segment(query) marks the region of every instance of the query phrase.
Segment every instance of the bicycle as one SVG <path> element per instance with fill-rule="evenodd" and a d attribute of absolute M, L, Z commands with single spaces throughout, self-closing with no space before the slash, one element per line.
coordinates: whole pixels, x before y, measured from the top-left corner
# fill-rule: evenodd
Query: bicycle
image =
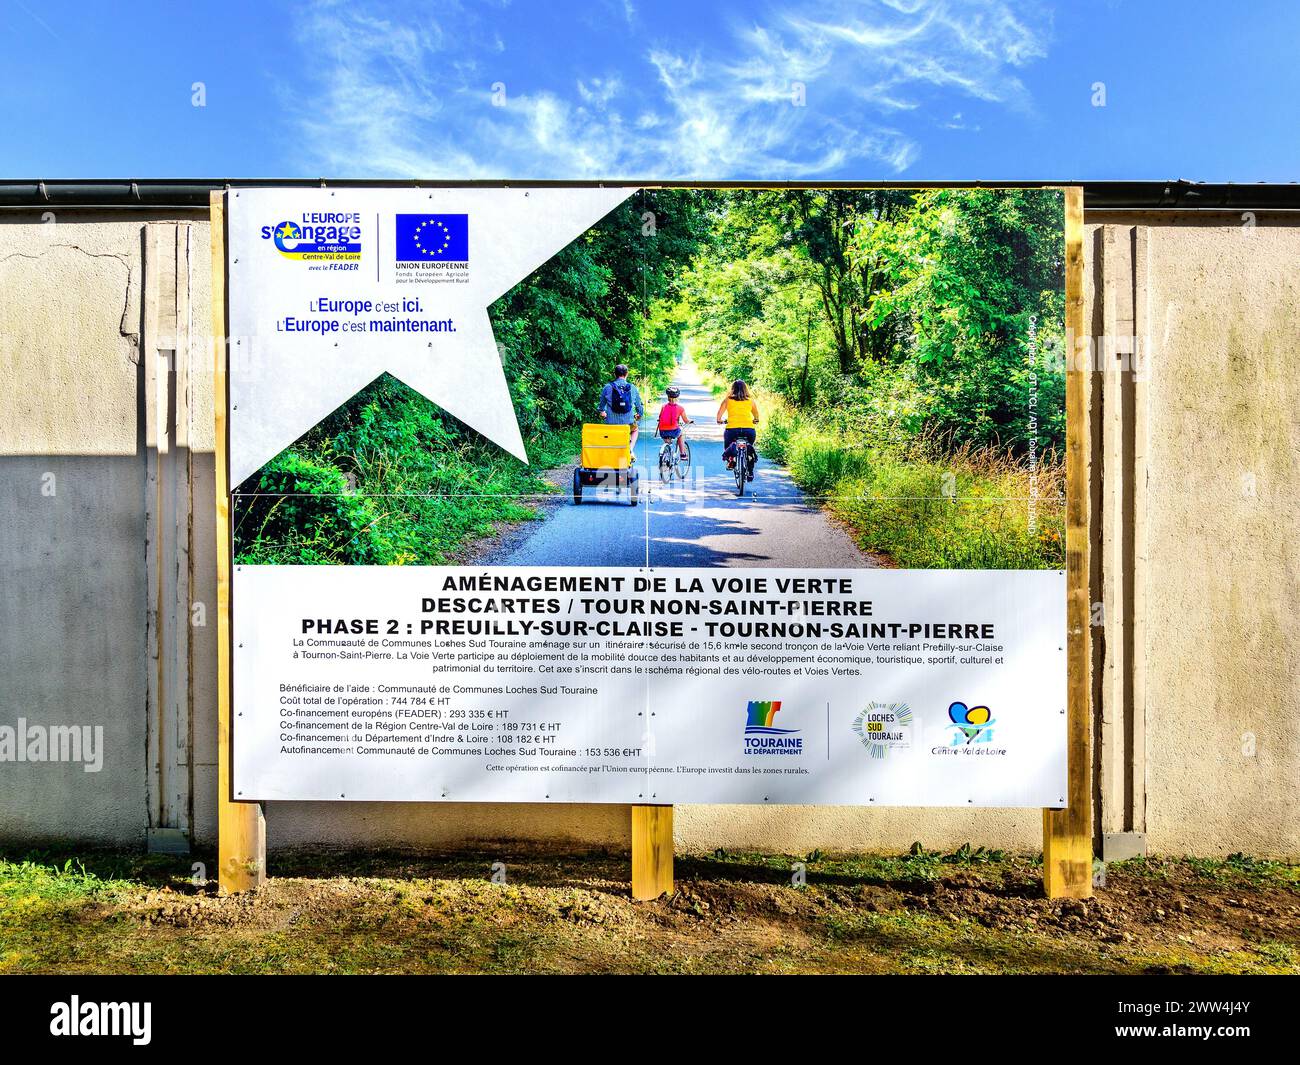
<path fill-rule="evenodd" d="M 757 460 L 757 453 L 756 446 L 743 439 L 739 439 L 734 443 L 735 450 L 733 461 L 733 468 L 738 498 L 744 496 L 746 483 L 752 479 Z"/>
<path fill-rule="evenodd" d="M 685 455 L 680 454 L 677 440 L 664 440 L 659 455 L 659 472 L 661 481 L 669 481 L 675 476 L 683 480 L 687 477 L 691 463 L 690 442 L 683 440 Z"/>

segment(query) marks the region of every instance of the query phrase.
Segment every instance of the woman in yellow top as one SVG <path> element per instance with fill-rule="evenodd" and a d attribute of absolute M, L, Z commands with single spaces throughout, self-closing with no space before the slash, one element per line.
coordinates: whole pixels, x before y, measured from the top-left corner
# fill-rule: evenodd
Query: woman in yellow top
<path fill-rule="evenodd" d="M 746 440 L 750 446 L 747 451 L 748 461 L 747 479 L 752 481 L 756 459 L 756 425 L 760 420 L 759 409 L 743 379 L 736 379 L 720 405 L 716 419 L 719 424 L 725 424 L 723 457 L 729 470 L 734 468 L 737 440 Z"/>

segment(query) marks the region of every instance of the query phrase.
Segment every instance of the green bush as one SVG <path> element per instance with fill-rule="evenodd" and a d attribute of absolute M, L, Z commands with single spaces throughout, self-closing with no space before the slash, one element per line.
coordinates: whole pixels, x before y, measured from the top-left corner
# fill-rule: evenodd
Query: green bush
<path fill-rule="evenodd" d="M 479 436 L 394 378 L 384 375 L 245 482 L 235 500 L 236 560 L 245 564 L 441 564 L 457 561 L 465 545 L 491 535 L 499 523 L 529 520 L 537 514 L 529 498 L 555 491 L 536 471 L 569 458 L 577 449 L 577 430 L 547 434 L 527 443 L 534 466 L 526 465 Z"/>
<path fill-rule="evenodd" d="M 760 396 L 763 421 L 761 425 L 762 435 L 762 453 L 767 458 L 780 464 L 788 464 L 790 460 L 790 445 L 798 428 L 797 420 L 793 413 L 778 401 L 769 402 L 768 396 Z"/>
<path fill-rule="evenodd" d="M 1040 468 L 1034 528 L 1029 519 L 1030 472 L 1021 461 L 1005 453 L 966 448 L 932 458 L 921 445 L 870 445 L 847 430 L 826 428 L 826 422 L 839 419 L 802 414 L 772 397 L 764 397 L 764 455 L 786 465 L 795 481 L 846 523 L 862 549 L 880 553 L 902 568 L 1036 569 L 1064 567 L 1063 470 L 1054 464 Z"/>
<path fill-rule="evenodd" d="M 239 562 L 271 562 L 281 552 L 303 557 L 292 560 L 315 563 L 349 560 L 377 562 L 382 552 L 382 541 L 375 528 L 380 517 L 375 500 L 352 492 L 345 474 L 326 459 L 289 450 L 267 463 L 251 483 L 247 481 L 235 501 L 235 533 L 237 542 L 248 547 L 236 555 Z"/>

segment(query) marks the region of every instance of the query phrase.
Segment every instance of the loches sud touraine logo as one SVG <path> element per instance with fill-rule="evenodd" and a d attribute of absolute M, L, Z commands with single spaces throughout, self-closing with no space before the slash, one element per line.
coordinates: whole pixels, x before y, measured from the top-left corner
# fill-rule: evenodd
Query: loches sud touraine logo
<path fill-rule="evenodd" d="M 781 709 L 782 701 L 749 701 L 747 708 L 747 719 L 744 731 L 744 755 L 796 755 L 802 753 L 802 738 L 797 735 L 800 730 L 779 728 L 774 723 L 776 715 Z"/>
<path fill-rule="evenodd" d="M 262 240 L 271 240 L 279 255 L 291 260 L 315 262 L 358 262 L 362 257 L 362 224 L 359 212 L 328 211 L 315 212 L 304 212 L 296 219 L 286 219 L 275 224 L 261 227 L 260 233 Z"/>
<path fill-rule="evenodd" d="M 872 701 L 855 718 L 851 727 L 872 758 L 879 759 L 886 758 L 891 750 L 907 749 L 910 745 L 913 714 L 907 703 L 902 702 L 886 703 Z"/>

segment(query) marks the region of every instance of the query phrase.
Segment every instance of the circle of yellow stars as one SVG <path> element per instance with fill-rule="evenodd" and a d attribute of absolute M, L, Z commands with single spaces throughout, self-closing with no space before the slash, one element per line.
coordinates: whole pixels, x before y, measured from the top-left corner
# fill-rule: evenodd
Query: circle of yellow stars
<path fill-rule="evenodd" d="M 424 253 L 432 256 L 442 254 L 449 246 L 451 235 L 449 228 L 445 224 L 435 219 L 427 219 L 418 225 L 414 235 L 414 241 L 417 247 Z M 443 238 L 440 246 L 427 249 L 421 241 L 422 231 L 428 225 L 437 226 L 442 232 Z"/>

